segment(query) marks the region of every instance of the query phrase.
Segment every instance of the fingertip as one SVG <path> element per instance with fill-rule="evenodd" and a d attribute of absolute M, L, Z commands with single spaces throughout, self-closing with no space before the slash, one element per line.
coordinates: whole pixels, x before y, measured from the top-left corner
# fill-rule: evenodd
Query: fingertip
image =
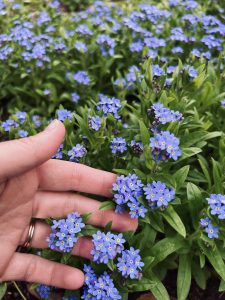
<path fill-rule="evenodd" d="M 64 278 L 66 288 L 71 290 L 76 289 L 78 289 L 82 287 L 84 283 L 84 278 L 85 280 L 84 274 L 81 270 L 77 269 L 71 267 L 67 272 L 66 271 L 63 278 Z"/>
<path fill-rule="evenodd" d="M 130 231 L 136 231 L 138 227 L 138 220 L 130 217 L 129 213 L 124 213 L 120 215 L 118 215 L 118 223 L 119 231 L 123 232 Z"/>

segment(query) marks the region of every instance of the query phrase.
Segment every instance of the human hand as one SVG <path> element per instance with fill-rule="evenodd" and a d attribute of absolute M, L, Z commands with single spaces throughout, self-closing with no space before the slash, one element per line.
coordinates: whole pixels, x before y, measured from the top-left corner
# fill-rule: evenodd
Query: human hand
<path fill-rule="evenodd" d="M 103 227 L 112 220 L 112 228 L 117 231 L 135 230 L 137 226 L 137 221 L 130 219 L 129 214 L 118 215 L 111 211 L 99 211 L 100 202 L 70 191 L 82 192 L 110 197 L 110 190 L 116 179 L 116 175 L 108 172 L 98 170 L 76 163 L 51 159 L 64 138 L 65 129 L 62 123 L 56 120 L 42 132 L 32 137 L 12 141 L 2 142 L 0 146 L 0 243 L 0 281 L 19 280 L 46 284 L 67 289 L 76 289 L 82 286 L 84 281 L 84 275 L 80 270 L 58 263 L 46 260 L 38 256 L 16 252 L 18 245 L 23 245 L 27 238 L 29 226 L 31 218 L 54 218 L 63 217 L 72 212 L 76 211 L 81 214 L 92 213 L 88 223 L 99 227 Z M 47 238 L 50 233 L 50 227 L 45 223 L 37 220 L 31 246 L 35 248 L 47 248 Z M 92 247 L 92 243 L 87 237 L 79 239 L 71 254 L 89 258 Z"/>

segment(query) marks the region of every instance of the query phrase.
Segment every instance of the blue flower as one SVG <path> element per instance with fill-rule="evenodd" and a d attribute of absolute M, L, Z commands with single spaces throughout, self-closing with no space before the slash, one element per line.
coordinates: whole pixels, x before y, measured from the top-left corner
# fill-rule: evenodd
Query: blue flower
<path fill-rule="evenodd" d="M 1 126 L 4 130 L 5 132 L 9 132 L 11 128 L 16 128 L 20 125 L 14 120 L 9 119 L 7 120 L 3 122 L 2 122 Z"/>
<path fill-rule="evenodd" d="M 178 121 L 182 120 L 183 116 L 180 112 L 171 110 L 170 109 L 165 107 L 163 104 L 159 103 L 156 103 L 152 105 L 151 109 L 154 113 L 155 117 L 155 122 L 158 124 L 163 124 L 163 125 L 170 122 Z"/>
<path fill-rule="evenodd" d="M 35 126 L 40 127 L 41 125 L 41 119 L 39 115 L 33 115 L 32 118 L 33 123 L 34 121 Z"/>
<path fill-rule="evenodd" d="M 87 52 L 87 45 L 86 47 L 85 43 L 78 41 L 76 41 L 75 46 L 76 49 L 80 52 L 85 52 L 83 53 Z"/>
<path fill-rule="evenodd" d="M 72 92 L 74 93 L 71 93 L 71 96 L 72 102 L 77 103 L 78 103 L 78 102 L 80 99 L 80 94 L 79 96 L 76 92 Z"/>
<path fill-rule="evenodd" d="M 113 154 L 123 153 L 127 150 L 127 146 L 126 141 L 125 139 L 121 137 L 116 137 L 118 138 L 113 138 L 113 141 L 112 139 L 110 147 L 111 149 Z"/>
<path fill-rule="evenodd" d="M 131 43 L 129 47 L 130 51 L 133 52 L 141 52 L 143 50 L 144 46 L 143 42 L 140 40 L 139 41 Z"/>
<path fill-rule="evenodd" d="M 144 188 L 143 188 L 145 196 L 148 201 L 149 206 L 154 209 L 154 208 L 161 207 L 167 207 L 170 202 L 175 198 L 175 190 L 173 189 L 169 189 L 166 185 L 165 183 L 159 181 L 155 181 L 151 184 L 146 184 L 148 185 Z"/>
<path fill-rule="evenodd" d="M 53 250 L 58 250 L 64 252 L 71 252 L 74 246 L 78 239 L 77 235 L 85 226 L 82 219 L 79 214 L 76 212 L 68 215 L 66 219 L 55 220 L 53 221 L 53 225 L 51 227 L 51 233 L 47 240 L 49 248 Z"/>
<path fill-rule="evenodd" d="M 88 123 L 90 128 L 94 130 L 95 131 L 99 131 L 100 127 L 101 129 L 101 124 L 102 122 L 100 117 L 98 116 L 92 116 L 94 117 L 89 117 L 89 121 Z"/>
<path fill-rule="evenodd" d="M 85 71 L 78 71 L 78 72 L 73 74 L 72 77 L 78 84 L 87 85 L 91 84 L 90 83 L 90 78 L 87 72 Z"/>
<path fill-rule="evenodd" d="M 121 212 L 121 208 L 123 211 L 125 204 L 129 209 L 129 214 L 130 214 L 132 218 L 144 217 L 147 211 L 147 209 L 139 202 L 138 198 L 142 196 L 143 194 L 143 189 L 142 191 L 143 183 L 138 178 L 135 174 L 130 174 L 127 176 L 122 175 L 118 177 L 117 176 L 117 181 L 113 184 L 114 200 L 118 206 L 117 211 Z"/>
<path fill-rule="evenodd" d="M 105 56 L 109 54 L 111 56 L 115 55 L 114 54 L 114 49 L 116 45 L 115 40 L 109 36 L 105 34 L 102 34 L 97 36 L 96 41 L 97 44 L 102 46 L 101 49 L 102 55 Z"/>
<path fill-rule="evenodd" d="M 63 148 L 63 144 L 61 144 L 57 151 L 52 157 L 54 159 L 62 159 L 63 157 L 63 151 L 62 153 Z"/>
<path fill-rule="evenodd" d="M 180 140 L 168 131 L 160 131 L 162 132 L 156 134 L 155 137 L 150 138 L 150 147 L 152 148 L 153 158 L 157 160 L 168 160 L 172 158 L 173 160 L 177 160 L 181 155 L 182 154 L 179 146 Z"/>
<path fill-rule="evenodd" d="M 81 297 L 81 299 L 88 300 L 88 299 L 93 300 L 110 300 L 121 299 L 121 297 L 118 290 L 115 288 L 114 283 L 109 274 L 105 272 L 101 275 L 98 277 L 95 273 L 91 266 L 84 265 L 84 269 L 85 277 L 85 282 L 84 293 Z"/>
<path fill-rule="evenodd" d="M 36 289 L 36 290 L 38 293 L 41 299 L 49 299 L 52 289 L 52 287 L 42 284 L 39 284 Z"/>
<path fill-rule="evenodd" d="M 99 111 L 103 111 L 105 117 L 106 117 L 110 114 L 112 114 L 116 119 L 120 119 L 120 117 L 118 113 L 119 109 L 121 108 L 121 104 L 120 100 L 113 97 L 111 98 L 105 95 L 101 94 L 99 94 L 99 98 L 100 100 L 97 104 L 97 110 Z"/>
<path fill-rule="evenodd" d="M 71 121 L 72 121 L 73 116 L 71 111 L 70 111 L 66 109 L 59 109 L 61 110 L 57 110 L 58 119 L 63 122 L 67 119 Z"/>
<path fill-rule="evenodd" d="M 70 161 L 75 161 L 75 162 L 79 161 L 79 159 L 85 156 L 87 152 L 86 148 L 80 144 L 77 144 L 77 145 L 73 147 L 69 152 L 68 150 L 68 156 L 70 157 Z"/>
<path fill-rule="evenodd" d="M 155 64 L 156 65 L 152 65 L 152 71 L 153 77 L 159 77 L 165 75 L 165 72 L 159 65 Z"/>
<path fill-rule="evenodd" d="M 20 130 L 19 129 L 18 134 L 21 138 L 27 137 L 28 136 L 28 132 L 24 130 Z"/>
<path fill-rule="evenodd" d="M 26 121 L 27 115 L 27 113 L 25 112 L 19 111 L 15 113 L 15 115 L 18 119 L 20 124 L 22 124 Z"/>
<path fill-rule="evenodd" d="M 92 258 L 93 256 L 93 261 L 99 264 L 102 263 L 106 264 L 110 261 L 108 260 L 113 260 L 117 254 L 121 253 L 124 249 L 123 243 L 124 245 L 125 241 L 122 234 L 118 234 L 118 235 L 110 233 L 110 232 L 106 233 L 99 231 L 97 233 L 92 236 L 92 241 L 94 246 L 91 252 Z"/>
<path fill-rule="evenodd" d="M 218 238 L 219 228 L 220 227 L 214 226 L 213 227 L 211 220 L 210 221 L 209 217 L 204 218 L 200 219 L 200 225 L 205 231 L 210 239 L 214 238 Z"/>
<path fill-rule="evenodd" d="M 211 194 L 209 198 L 207 198 L 207 200 L 211 210 L 210 211 L 212 215 L 217 215 L 219 219 L 225 219 L 225 195 L 219 194 Z"/>
<path fill-rule="evenodd" d="M 91 36 L 93 35 L 93 31 L 90 30 L 86 25 L 82 24 L 78 26 L 77 27 L 75 31 L 77 33 L 81 35 L 86 35 Z"/>
<path fill-rule="evenodd" d="M 221 101 L 221 106 L 225 108 L 225 99 Z"/>
<path fill-rule="evenodd" d="M 129 250 L 125 250 L 122 252 L 122 256 L 118 258 L 117 268 L 118 270 L 122 275 L 122 276 L 126 278 L 130 277 L 132 279 L 140 279 L 141 277 L 141 272 L 144 265 L 139 254 L 140 250 L 135 250 L 132 246 Z"/>

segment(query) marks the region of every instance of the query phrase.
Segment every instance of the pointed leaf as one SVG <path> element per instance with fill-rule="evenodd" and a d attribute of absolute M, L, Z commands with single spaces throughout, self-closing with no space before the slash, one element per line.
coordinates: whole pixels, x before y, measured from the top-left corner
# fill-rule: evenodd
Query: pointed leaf
<path fill-rule="evenodd" d="M 191 282 L 191 263 L 190 254 L 181 254 L 179 257 L 179 264 L 177 280 L 177 294 L 178 300 L 186 300 L 189 293 Z"/>
<path fill-rule="evenodd" d="M 168 206 L 164 212 L 160 214 L 166 219 L 166 220 L 178 233 L 184 237 L 186 237 L 186 230 L 184 225 L 182 221 L 177 213 L 171 205 L 169 206 Z"/>

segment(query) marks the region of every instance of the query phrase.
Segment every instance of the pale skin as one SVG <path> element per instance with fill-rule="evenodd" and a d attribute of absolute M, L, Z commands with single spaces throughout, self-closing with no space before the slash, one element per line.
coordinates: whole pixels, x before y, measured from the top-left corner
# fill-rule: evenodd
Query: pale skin
<path fill-rule="evenodd" d="M 65 129 L 62 123 L 56 120 L 44 131 L 32 137 L 0 143 L 0 251 L 1 255 L 0 262 L 0 281 L 22 280 L 29 282 L 41 283 L 67 289 L 78 289 L 84 284 L 84 276 L 81 270 L 50 261 L 35 255 L 16 252 L 18 245 L 22 245 L 26 240 L 31 217 L 44 219 L 49 217 L 56 218 L 64 217 L 69 213 L 76 211 L 82 214 L 93 213 L 87 223 L 99 227 L 103 227 L 112 220 L 112 230 L 119 231 L 137 230 L 137 221 L 130 218 L 128 214 L 118 215 L 111 210 L 105 211 L 99 210 L 100 202 L 73 192 L 83 192 L 108 197 L 112 197 L 110 190 L 116 179 L 116 174 L 98 170 L 76 163 L 50 159 L 64 139 Z M 47 248 L 47 238 L 50 232 L 50 228 L 46 223 L 37 221 L 35 225 L 35 230 L 31 247 L 36 248 Z M 78 242 L 71 254 L 91 259 L 90 252 L 92 248 L 92 244 L 89 238 L 82 237 Z"/>

